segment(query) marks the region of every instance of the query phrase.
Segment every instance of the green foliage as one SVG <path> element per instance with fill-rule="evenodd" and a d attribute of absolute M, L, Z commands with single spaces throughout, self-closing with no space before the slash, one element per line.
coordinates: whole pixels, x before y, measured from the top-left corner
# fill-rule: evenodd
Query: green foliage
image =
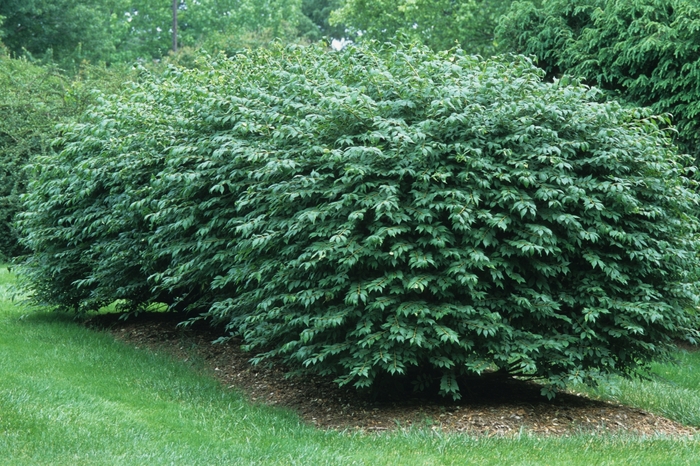
<path fill-rule="evenodd" d="M 46 151 L 49 143 L 43 133 L 51 124 L 46 117 L 51 114 L 55 107 L 61 105 L 61 99 L 52 92 L 55 87 L 60 88 L 63 83 L 60 77 L 54 75 L 48 70 L 33 66 L 23 61 L 18 61 L 0 56 L 0 107 L 3 117 L 0 121 L 0 261 L 19 253 L 15 235 L 10 226 L 18 207 L 20 194 L 25 190 L 25 179 L 22 175 L 22 168 L 32 153 Z M 38 93 L 45 94 L 39 99 L 35 99 Z M 37 92 L 37 81 L 42 88 Z"/>
<path fill-rule="evenodd" d="M 490 55 L 494 52 L 494 31 L 499 17 L 507 11 L 513 0 L 347 0 L 343 6 L 331 14 L 331 24 L 345 24 L 351 32 L 361 32 L 361 37 L 385 41 L 391 40 L 399 34 L 421 42 L 437 50 L 451 49 L 458 43 L 470 53 Z"/>
<path fill-rule="evenodd" d="M 300 31 L 306 37 L 312 40 L 319 40 L 325 37 L 342 38 L 347 35 L 344 24 L 330 24 L 330 18 L 331 12 L 340 8 L 345 2 L 345 0 L 302 0 L 301 11 L 304 15 L 305 19 L 300 25 Z"/>
<path fill-rule="evenodd" d="M 0 4 L 0 15 L 4 16 L 4 42 L 11 52 L 18 56 L 27 52 L 33 56 L 39 57 L 47 54 L 60 62 L 64 66 L 76 66 L 83 60 L 105 60 L 114 50 L 114 34 L 127 0 L 3 0 Z"/>
<path fill-rule="evenodd" d="M 91 101 L 91 90 L 96 81 L 107 89 L 116 89 L 124 75 L 115 69 L 110 72 L 87 66 L 74 78 L 68 79 L 54 67 L 34 64 L 24 59 L 14 59 L 0 55 L 0 151 L 0 260 L 17 255 L 21 250 L 17 243 L 16 235 L 11 226 L 12 220 L 19 207 L 19 198 L 26 188 L 26 176 L 22 169 L 33 154 L 47 155 L 51 152 L 50 141 L 57 135 L 55 124 L 74 117 L 85 109 Z"/>
<path fill-rule="evenodd" d="M 517 2 L 500 25 L 498 39 L 507 49 L 537 56 L 539 64 L 551 75 L 566 74 L 585 77 L 587 81 L 606 89 L 614 91 L 615 95 L 637 105 L 649 106 L 657 113 L 671 113 L 679 132 L 678 141 L 682 149 L 700 157 L 700 128 L 697 123 L 700 112 L 700 4 L 683 0 L 588 0 L 576 2 L 549 0 L 538 6 L 530 2 Z"/>
<path fill-rule="evenodd" d="M 83 61 L 115 63 L 133 62 L 138 59 L 147 60 L 160 58 L 168 54 L 172 46 L 172 2 L 159 0 L 5 0 L 0 5 L 0 15 L 7 17 L 3 29 L 6 45 L 15 56 L 29 55 L 38 58 L 47 58 L 58 62 L 64 69 L 77 70 Z M 297 37 L 304 22 L 310 20 L 301 12 L 302 0 L 180 0 L 178 14 L 178 44 L 182 47 L 196 47 L 215 37 L 238 37 L 253 34 L 286 40 Z"/>
<path fill-rule="evenodd" d="M 223 42 L 241 43 L 241 37 L 253 34 L 266 38 L 263 43 L 277 38 L 285 40 L 297 37 L 299 24 L 305 18 L 301 12 L 301 0 L 209 0 L 187 1 L 181 0 L 178 15 L 178 42 L 180 47 L 196 47 L 202 45 L 213 50 Z M 132 60 L 139 57 L 156 58 L 166 55 L 171 48 L 172 40 L 171 34 L 172 14 L 169 1 L 164 4 L 161 0 L 130 0 L 131 6 L 124 22 L 125 30 L 117 47 L 119 60 Z"/>
<path fill-rule="evenodd" d="M 5 21 L 5 17 L 1 15 L 0 16 L 0 52 L 3 52 L 5 46 L 1 41 L 5 34 L 4 30 L 3 29 L 3 25 Z"/>
<path fill-rule="evenodd" d="M 493 369 L 546 380 L 551 388 L 613 372 L 628 374 L 666 352 L 668 342 L 690 324 L 687 310 L 697 302 L 697 205 L 700 200 L 668 138 L 667 119 L 601 99 L 601 92 L 573 82 L 543 83 L 543 73 L 526 58 L 480 60 L 458 51 L 435 53 L 420 47 L 356 47 L 334 54 L 320 47 L 280 47 L 227 57 L 204 58 L 192 69 L 171 68 L 164 76 L 147 76 L 123 94 L 104 99 L 83 123 L 66 126 L 57 146 L 61 153 L 37 158 L 20 225 L 26 246 L 33 251 L 22 268 L 38 300 L 80 310 L 120 299 L 133 309 L 157 301 L 196 311 L 242 336 L 259 361 L 276 356 L 296 369 L 336 375 L 338 382 L 366 388 L 385 376 L 413 382 L 416 388 L 436 387 L 442 393 L 459 397 L 460 377 Z"/>

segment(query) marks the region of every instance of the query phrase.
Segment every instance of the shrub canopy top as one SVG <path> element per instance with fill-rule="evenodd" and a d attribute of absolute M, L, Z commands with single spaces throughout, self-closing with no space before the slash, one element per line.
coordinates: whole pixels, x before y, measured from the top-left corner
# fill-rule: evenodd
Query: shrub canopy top
<path fill-rule="evenodd" d="M 697 300 L 697 195 L 667 135 L 667 119 L 601 99 L 600 92 L 574 82 L 543 83 L 543 73 L 525 57 L 504 57 L 483 61 L 457 50 L 437 53 L 416 46 L 350 47 L 338 53 L 315 47 L 279 47 L 228 57 L 204 57 L 195 69 L 172 68 L 163 76 L 150 75 L 123 94 L 107 97 L 81 123 L 65 127 L 58 156 L 39 158 L 21 222 L 25 245 L 33 251 L 23 267 L 38 300 L 82 310 L 120 299 L 134 309 L 159 301 L 198 312 L 241 336 L 259 360 L 277 355 L 294 368 L 335 375 L 338 382 L 365 387 L 384 377 L 406 377 L 421 389 L 435 384 L 443 394 L 459 395 L 460 376 L 495 369 L 548 380 L 550 388 L 612 372 L 628 373 L 664 352 L 670 340 L 691 324 L 688 310 Z"/>

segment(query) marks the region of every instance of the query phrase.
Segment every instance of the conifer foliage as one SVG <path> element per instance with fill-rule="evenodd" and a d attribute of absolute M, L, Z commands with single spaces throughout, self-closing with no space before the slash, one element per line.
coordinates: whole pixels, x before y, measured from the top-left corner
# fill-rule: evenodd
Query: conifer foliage
<path fill-rule="evenodd" d="M 22 268 L 38 300 L 78 310 L 118 300 L 134 310 L 157 301 L 188 309 L 242 337 L 258 362 L 275 356 L 298 370 L 334 375 L 339 383 L 367 387 L 388 376 L 459 398 L 462 376 L 494 370 L 545 379 L 551 390 L 572 380 L 591 380 L 608 372 L 629 373 L 665 351 L 668 342 L 690 325 L 690 308 L 696 303 L 698 198 L 666 133 L 667 119 L 601 100 L 599 91 L 576 83 L 543 83 L 543 73 L 524 56 L 483 60 L 455 51 L 435 53 L 421 47 L 353 47 L 334 53 L 320 47 L 282 47 L 202 60 L 194 69 L 171 68 L 164 76 L 148 76 L 121 95 L 104 98 L 83 122 L 64 127 L 58 155 L 38 159 L 20 223 L 25 245 L 33 251 Z"/>

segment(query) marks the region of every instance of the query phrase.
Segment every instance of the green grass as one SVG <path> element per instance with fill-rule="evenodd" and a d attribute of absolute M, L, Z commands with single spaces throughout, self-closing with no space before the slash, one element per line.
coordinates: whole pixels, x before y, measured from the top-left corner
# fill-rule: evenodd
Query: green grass
<path fill-rule="evenodd" d="M 681 349 L 675 356 L 677 364 L 652 364 L 652 380 L 630 380 L 619 378 L 612 379 L 609 383 L 596 389 L 580 388 L 592 397 L 638 407 L 648 411 L 674 420 L 687 425 L 700 428 L 700 351 L 689 352 Z"/>
<path fill-rule="evenodd" d="M 435 464 L 514 465 L 692 465 L 700 463 L 700 441 L 659 437 L 610 436 L 598 437 L 583 434 L 569 438 L 545 438 L 523 434 L 518 438 L 500 439 L 414 430 L 378 435 L 321 431 L 302 424 L 295 415 L 278 409 L 251 405 L 236 393 L 222 388 L 217 382 L 184 363 L 114 341 L 109 335 L 87 330 L 64 315 L 24 308 L 8 299 L 13 278 L 5 268 L 0 268 L 0 465 L 166 465 L 306 464 L 311 465 L 431 465 Z M 697 377 L 690 372 L 677 384 L 697 384 Z M 700 368 L 696 359 L 688 362 Z"/>

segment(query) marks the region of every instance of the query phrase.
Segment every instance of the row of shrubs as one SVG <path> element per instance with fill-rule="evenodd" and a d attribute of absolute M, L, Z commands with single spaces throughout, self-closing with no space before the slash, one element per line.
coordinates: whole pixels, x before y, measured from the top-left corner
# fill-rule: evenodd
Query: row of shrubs
<path fill-rule="evenodd" d="M 118 301 L 125 310 L 137 311 L 159 302 L 222 326 L 241 337 L 257 363 L 273 357 L 296 370 L 335 376 L 338 383 L 368 388 L 385 377 L 459 398 L 463 376 L 494 370 L 544 379 L 547 394 L 571 381 L 593 381 L 608 373 L 629 374 L 666 351 L 671 341 L 692 327 L 691 307 L 697 304 L 698 203 L 687 157 L 678 155 L 669 138 L 669 118 L 604 100 L 597 90 L 569 81 L 543 82 L 543 72 L 524 56 L 480 60 L 457 50 L 435 53 L 421 47 L 377 45 L 331 52 L 322 47 L 273 47 L 230 57 L 202 57 L 191 70 L 173 67 L 163 74 L 147 74 L 122 93 L 102 98 L 80 123 L 64 126 L 54 154 L 38 156 L 31 165 L 33 179 L 18 223 L 25 247 L 31 251 L 20 268 L 37 301 L 80 312 Z"/>

